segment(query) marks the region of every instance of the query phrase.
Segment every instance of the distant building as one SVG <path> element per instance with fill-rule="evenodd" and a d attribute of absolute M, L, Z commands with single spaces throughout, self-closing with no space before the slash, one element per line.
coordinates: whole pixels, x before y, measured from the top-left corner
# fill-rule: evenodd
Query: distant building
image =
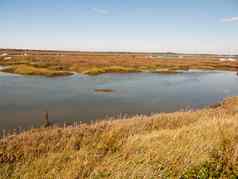
<path fill-rule="evenodd" d="M 150 55 L 152 56 L 146 56 L 146 58 L 152 59 L 156 58 L 160 58 L 160 56 L 154 56 Z"/>
<path fill-rule="evenodd" d="M 226 61 L 228 61 L 224 58 L 220 58 L 219 61 L 223 62 Z"/>
<path fill-rule="evenodd" d="M 236 59 L 230 58 L 228 58 L 228 62 L 229 61 L 233 62 L 236 61 Z"/>
<path fill-rule="evenodd" d="M 13 58 L 11 57 L 5 57 L 4 60 L 11 60 Z"/>
<path fill-rule="evenodd" d="M 6 53 L 4 53 L 0 55 L 1 56 L 3 57 L 9 55 Z"/>
<path fill-rule="evenodd" d="M 146 56 L 146 58 L 151 59 L 149 58 L 153 58 L 153 56 Z"/>
<path fill-rule="evenodd" d="M 219 59 L 221 62 L 228 61 L 233 62 L 237 61 L 237 59 L 231 58 L 221 58 Z"/>

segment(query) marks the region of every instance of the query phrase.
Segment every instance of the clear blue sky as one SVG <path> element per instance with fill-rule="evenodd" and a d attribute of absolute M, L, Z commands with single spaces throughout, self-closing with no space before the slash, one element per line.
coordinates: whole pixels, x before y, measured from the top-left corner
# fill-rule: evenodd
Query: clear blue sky
<path fill-rule="evenodd" d="M 45 49 L 84 50 L 111 51 L 168 51 L 192 53 L 234 53 L 238 54 L 238 0 L 123 0 L 23 0 L 0 0 L 0 48 L 22 48 Z"/>

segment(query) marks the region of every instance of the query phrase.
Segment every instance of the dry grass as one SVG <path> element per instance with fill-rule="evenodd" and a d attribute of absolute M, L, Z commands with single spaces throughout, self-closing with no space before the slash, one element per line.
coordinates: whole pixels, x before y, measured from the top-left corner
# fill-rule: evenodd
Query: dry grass
<path fill-rule="evenodd" d="M 65 127 L 55 127 L 35 129 L 16 135 L 11 135 L 0 140 L 0 178 L 7 178 L 104 178 L 210 178 L 234 178 L 238 176 L 238 115 L 237 111 L 238 101 L 238 97 L 226 99 L 226 101 L 215 108 L 209 108 L 196 111 L 180 112 L 165 114 L 157 114 L 150 116 L 137 116 L 127 119 L 119 119 L 111 121 L 103 121 L 92 124 L 83 124 Z"/>
<path fill-rule="evenodd" d="M 6 60 L 0 58 L 0 65 L 8 66 L 15 65 L 21 65 L 23 64 L 32 66 L 38 68 L 42 68 L 59 71 L 74 71 L 80 73 L 84 73 L 90 75 L 97 75 L 103 73 L 114 73 L 143 72 L 152 72 L 171 73 L 175 73 L 179 70 L 199 69 L 212 70 L 225 70 L 238 71 L 238 61 L 232 62 L 225 62 L 219 61 L 219 57 L 205 56 L 191 56 L 185 57 L 181 59 L 175 56 L 168 57 L 166 56 L 162 56 L 159 58 L 148 58 L 148 55 L 144 54 L 125 54 L 121 53 L 117 54 L 107 53 L 103 54 L 93 53 L 77 53 L 73 54 L 63 53 L 59 54 L 55 53 L 44 54 L 44 52 L 33 52 L 25 56 L 18 54 L 11 55 L 12 59 Z"/>
<path fill-rule="evenodd" d="M 72 75 L 72 73 L 70 72 L 55 70 L 44 68 L 37 67 L 37 68 L 32 66 L 26 65 L 15 65 L 8 67 L 2 70 L 3 72 L 14 73 L 24 75 L 35 75 L 51 77 L 59 76 Z"/>
<path fill-rule="evenodd" d="M 90 68 L 89 70 L 81 72 L 88 75 L 96 75 L 104 73 L 129 73 L 136 72 L 140 72 L 142 71 L 135 68 L 130 67 L 116 66 L 112 66 L 108 67 L 103 67 L 99 68 L 99 67 Z"/>

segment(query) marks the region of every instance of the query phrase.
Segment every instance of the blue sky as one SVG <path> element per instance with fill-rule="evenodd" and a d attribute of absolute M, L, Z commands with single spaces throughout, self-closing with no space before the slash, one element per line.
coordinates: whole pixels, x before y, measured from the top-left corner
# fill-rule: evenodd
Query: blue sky
<path fill-rule="evenodd" d="M 191 53 L 234 53 L 238 54 L 238 0 L 133 0 L 68 0 L 0 0 L 0 48 L 22 48 L 45 49 L 79 50 L 106 51 L 131 51 L 162 52 L 167 51 Z"/>

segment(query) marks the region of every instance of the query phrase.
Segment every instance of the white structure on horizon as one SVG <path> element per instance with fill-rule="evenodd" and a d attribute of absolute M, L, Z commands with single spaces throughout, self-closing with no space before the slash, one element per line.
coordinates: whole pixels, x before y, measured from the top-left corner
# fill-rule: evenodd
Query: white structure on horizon
<path fill-rule="evenodd" d="M 228 58 L 228 61 L 235 62 L 233 61 L 238 61 L 236 59 L 232 58 Z"/>
<path fill-rule="evenodd" d="M 238 60 L 237 59 L 231 58 L 220 58 L 219 60 L 223 62 L 226 61 L 234 62 Z"/>
<path fill-rule="evenodd" d="M 228 61 L 224 58 L 220 58 L 219 61 L 223 62 L 226 61 Z"/>
<path fill-rule="evenodd" d="M 146 58 L 153 59 L 157 58 L 161 58 L 161 56 L 157 56 L 149 55 L 151 56 L 146 56 Z"/>
<path fill-rule="evenodd" d="M 11 57 L 5 57 L 4 60 L 11 60 L 13 58 Z"/>
<path fill-rule="evenodd" d="M 6 53 L 4 53 L 0 55 L 3 57 L 9 55 Z"/>

